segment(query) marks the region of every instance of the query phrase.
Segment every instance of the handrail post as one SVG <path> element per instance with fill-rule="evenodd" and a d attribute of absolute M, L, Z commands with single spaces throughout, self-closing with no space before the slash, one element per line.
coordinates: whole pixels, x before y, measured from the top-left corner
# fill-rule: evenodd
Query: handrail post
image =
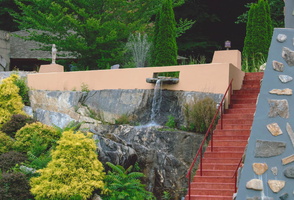
<path fill-rule="evenodd" d="M 189 175 L 188 182 L 189 180 L 188 185 L 188 199 L 190 200 L 191 194 L 191 172 Z"/>

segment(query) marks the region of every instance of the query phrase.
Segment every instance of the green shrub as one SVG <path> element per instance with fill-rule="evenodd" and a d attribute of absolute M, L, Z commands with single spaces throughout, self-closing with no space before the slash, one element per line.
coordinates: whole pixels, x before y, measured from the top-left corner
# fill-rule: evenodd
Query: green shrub
<path fill-rule="evenodd" d="M 4 132 L 11 137 L 15 138 L 15 133 L 21 128 L 27 124 L 30 124 L 35 122 L 37 121 L 27 115 L 19 114 L 15 114 L 13 115 L 12 115 L 11 119 L 4 124 L 3 125 L 0 130 Z"/>
<path fill-rule="evenodd" d="M 56 145 L 56 141 L 60 138 L 60 134 L 57 131 L 57 130 L 52 127 L 46 125 L 39 122 L 34 122 L 36 123 L 28 124 L 26 125 L 16 132 L 16 133 L 15 137 L 16 141 L 14 144 L 14 148 L 19 151 L 22 152 L 35 151 L 34 153 L 39 152 L 37 153 L 39 154 L 34 156 L 38 156 L 43 152 L 51 148 L 51 147 Z"/>
<path fill-rule="evenodd" d="M 145 185 L 141 184 L 140 178 L 144 177 L 144 174 L 139 172 L 132 172 L 132 167 L 131 165 L 128 169 L 124 169 L 121 165 L 115 165 L 111 163 L 107 162 L 106 164 L 111 168 L 111 171 L 108 171 L 108 173 L 105 178 L 107 191 L 109 191 L 102 198 L 105 200 L 138 200 L 136 199 L 144 200 L 155 199 L 152 193 L 147 191 L 146 192 Z"/>
<path fill-rule="evenodd" d="M 6 172 L 11 168 L 15 166 L 17 164 L 19 164 L 26 161 L 27 160 L 27 156 L 25 154 L 18 152 L 14 151 L 11 151 L 4 153 L 0 155 L 0 168 L 2 172 Z"/>
<path fill-rule="evenodd" d="M 12 150 L 14 142 L 13 139 L 6 134 L 0 131 L 0 154 L 8 152 Z"/>
<path fill-rule="evenodd" d="M 187 130 L 191 131 L 195 131 L 199 133 L 205 133 L 207 130 L 216 112 L 216 104 L 214 100 L 211 98 L 207 97 L 200 100 L 194 100 L 193 102 L 184 105 L 184 111 L 186 123 L 186 126 Z"/>
<path fill-rule="evenodd" d="M 29 87 L 27 85 L 27 79 L 24 77 L 18 77 L 20 78 L 15 79 L 13 83 L 19 88 L 19 90 L 18 94 L 21 96 L 23 104 L 27 106 L 30 106 L 29 93 Z"/>
<path fill-rule="evenodd" d="M 168 118 L 168 120 L 165 125 L 170 128 L 176 128 L 176 126 L 175 117 L 174 117 L 171 115 L 169 115 Z"/>
<path fill-rule="evenodd" d="M 118 117 L 115 121 L 115 124 L 121 125 L 122 124 L 130 124 L 131 122 L 131 117 L 126 114 L 121 115 L 119 118 Z"/>
<path fill-rule="evenodd" d="M 0 199 L 3 200 L 24 200 L 33 199 L 33 197 L 30 193 L 30 187 L 27 180 L 25 175 L 21 173 L 17 172 L 18 173 L 4 173 L 2 174 L 2 178 L 0 178 Z"/>
<path fill-rule="evenodd" d="M 65 200 L 81 198 L 79 199 L 85 199 L 89 198 L 94 190 L 104 190 L 104 185 L 103 180 L 105 175 L 103 171 L 103 167 L 101 163 L 97 158 L 97 154 L 95 153 L 96 147 L 94 140 L 92 138 L 92 134 L 88 133 L 87 136 L 80 132 L 75 133 L 72 131 L 67 131 L 62 134 L 62 136 L 58 142 L 58 146 L 52 152 L 52 159 L 48 164 L 46 168 L 37 171 L 41 175 L 38 177 L 34 177 L 30 179 L 31 191 L 37 200 L 50 199 L 55 200 L 59 199 Z"/>
<path fill-rule="evenodd" d="M 2 81 L 0 85 L 0 127 L 9 120 L 13 114 L 25 114 L 22 110 L 24 106 L 22 102 L 21 96 L 19 96 L 18 91 L 19 93 L 19 88 L 13 83 L 17 78 L 18 80 L 18 76 L 14 74 L 11 75 L 11 76 L 3 80 Z"/>

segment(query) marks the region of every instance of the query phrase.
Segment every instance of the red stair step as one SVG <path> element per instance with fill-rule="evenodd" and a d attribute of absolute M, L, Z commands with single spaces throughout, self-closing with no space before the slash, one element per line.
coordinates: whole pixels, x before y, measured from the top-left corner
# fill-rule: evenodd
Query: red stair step
<path fill-rule="evenodd" d="M 232 189 L 200 189 L 202 190 L 196 189 L 191 189 L 191 194 L 194 195 L 218 195 L 227 196 L 232 195 L 233 192 L 234 194 L 234 188 Z"/>
<path fill-rule="evenodd" d="M 205 163 L 201 166 L 203 166 L 203 169 L 212 170 L 236 170 L 236 168 L 237 168 L 235 164 L 221 163 L 215 164 L 217 163 Z M 198 186 L 201 187 L 201 185 Z"/>
<path fill-rule="evenodd" d="M 215 176 L 222 177 L 233 176 L 235 172 L 235 170 L 214 170 L 204 169 L 206 170 L 202 170 L 202 175 L 205 176 Z M 200 171 L 198 171 L 197 170 L 196 175 L 200 175 Z"/>
<path fill-rule="evenodd" d="M 222 196 L 208 195 L 210 196 L 204 195 L 191 195 L 190 200 L 232 200 L 232 196 Z M 186 195 L 185 200 L 189 200 L 188 195 L 187 197 Z"/>

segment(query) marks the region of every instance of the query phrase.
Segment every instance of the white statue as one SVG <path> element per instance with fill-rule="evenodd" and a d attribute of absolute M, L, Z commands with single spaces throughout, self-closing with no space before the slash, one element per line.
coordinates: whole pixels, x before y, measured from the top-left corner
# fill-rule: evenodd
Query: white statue
<path fill-rule="evenodd" d="M 54 43 L 52 46 L 52 63 L 50 64 L 56 64 L 56 63 L 55 60 L 56 62 L 56 57 L 57 51 L 56 46 Z"/>

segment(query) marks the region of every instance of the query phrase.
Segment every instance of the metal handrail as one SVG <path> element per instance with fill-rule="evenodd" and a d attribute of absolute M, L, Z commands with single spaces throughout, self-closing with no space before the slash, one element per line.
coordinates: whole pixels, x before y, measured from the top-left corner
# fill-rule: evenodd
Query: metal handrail
<path fill-rule="evenodd" d="M 214 127 L 215 122 L 220 111 L 221 129 L 223 129 L 223 108 L 225 100 L 226 97 L 228 93 L 232 94 L 232 85 L 233 79 L 232 79 L 229 84 L 227 89 L 223 97 L 215 114 L 209 127 L 199 148 L 190 167 L 186 176 L 188 179 L 188 192 L 189 200 L 191 199 L 191 175 L 192 169 L 193 169 L 199 155 L 200 155 L 200 164 L 199 162 L 200 170 L 200 176 L 202 176 L 202 163 L 203 151 L 203 147 L 207 139 L 211 136 L 211 153 L 213 150 L 213 132 L 212 128 Z"/>
<path fill-rule="evenodd" d="M 238 170 L 242 162 L 242 158 L 243 160 L 242 156 L 237 167 L 232 178 L 235 178 L 235 187 L 234 185 L 235 189 L 235 194 L 237 191 L 237 176 Z"/>

